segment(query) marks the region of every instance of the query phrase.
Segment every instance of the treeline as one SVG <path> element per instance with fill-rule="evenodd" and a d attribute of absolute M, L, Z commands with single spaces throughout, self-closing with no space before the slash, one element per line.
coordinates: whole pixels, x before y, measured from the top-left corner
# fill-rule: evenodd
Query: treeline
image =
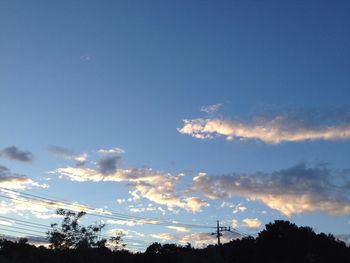
<path fill-rule="evenodd" d="M 186 262 L 197 263 L 218 262 L 216 263 L 231 262 L 243 263 L 258 262 L 281 263 L 286 262 L 290 263 L 315 262 L 319 263 L 326 262 L 350 262 L 350 248 L 345 243 L 338 240 L 333 235 L 317 234 L 309 227 L 299 227 L 287 221 L 276 221 L 266 225 L 266 229 L 259 233 L 257 237 L 248 237 L 241 239 L 234 240 L 220 246 L 210 246 L 200 249 L 195 249 L 189 245 L 181 246 L 174 244 L 164 244 L 154 243 L 148 247 L 144 253 L 132 253 L 124 249 L 116 250 L 112 250 L 104 246 L 96 247 L 90 247 L 82 246 L 74 249 L 68 248 L 53 248 L 37 247 L 29 244 L 23 239 L 16 242 L 3 239 L 0 242 L 0 263 L 65 263 L 95 262 L 102 263 L 122 262 L 135 263 L 150 262 L 175 263 Z"/>

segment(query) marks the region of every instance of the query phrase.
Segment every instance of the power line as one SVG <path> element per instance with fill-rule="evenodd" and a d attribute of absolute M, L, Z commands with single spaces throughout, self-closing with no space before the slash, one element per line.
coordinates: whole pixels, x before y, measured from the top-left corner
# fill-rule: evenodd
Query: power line
<path fill-rule="evenodd" d="M 86 214 L 102 218 L 121 221 L 130 222 L 134 222 L 144 224 L 156 225 L 163 226 L 172 226 L 192 228 L 205 228 L 216 229 L 216 233 L 214 233 L 218 239 L 218 244 L 220 244 L 220 237 L 222 236 L 222 232 L 226 231 L 243 236 L 249 236 L 242 233 L 236 229 L 231 229 L 231 227 L 220 227 L 217 221 L 217 227 L 213 227 L 205 225 L 188 224 L 184 223 L 176 222 L 172 221 L 172 222 L 157 218 L 151 218 L 129 215 L 118 212 L 111 210 L 106 211 L 98 209 L 82 204 L 75 204 L 71 202 L 63 201 L 57 199 L 47 198 L 37 195 L 0 187 L 0 191 L 8 195 L 0 195 L 2 197 L 20 202 L 30 202 L 34 201 L 39 203 L 40 205 L 51 208 L 59 208 L 64 205 L 64 209 L 72 210 L 76 211 L 87 210 Z M 47 229 L 47 227 L 40 224 L 36 224 L 43 228 Z M 143 240 L 131 241 L 129 242 L 144 242 Z M 17 223 L 27 224 L 29 223 L 23 221 Z M 106 238 L 106 235 L 102 236 Z M 43 212 L 41 211 L 35 211 L 38 212 Z M 127 241 L 126 239 L 123 240 Z"/>
<path fill-rule="evenodd" d="M 4 227 L 8 227 L 12 229 L 15 229 L 29 231 L 40 233 L 43 233 L 40 231 L 35 231 L 39 229 L 51 230 L 53 229 L 49 227 L 42 224 L 31 223 L 31 222 L 26 221 L 17 219 L 10 217 L 4 216 L 0 216 L 0 218 L 2 218 L 8 220 L 9 220 L 18 224 L 33 228 L 36 228 L 36 230 L 28 229 L 15 226 L 11 225 L 1 225 L 0 223 L 0 226 Z M 122 238 L 122 241 L 138 243 L 147 243 L 146 241 L 142 240 L 133 239 L 127 238 Z M 114 236 L 112 235 L 102 235 L 101 237 L 109 239 L 110 238 Z"/>
<path fill-rule="evenodd" d="M 83 204 L 79 206 L 78 205 L 59 200 L 45 198 L 40 196 L 21 192 L 19 191 L 8 189 L 0 187 L 0 189 L 4 189 L 6 194 L 6 191 L 22 195 L 19 197 L 25 198 L 36 201 L 46 202 L 51 207 L 57 203 L 61 203 L 67 205 L 76 210 L 87 209 L 92 210 L 85 213 L 96 216 L 103 217 L 108 219 L 112 219 L 128 221 L 132 220 L 138 222 L 142 221 L 142 224 L 146 224 L 166 226 L 180 226 L 190 228 L 208 228 L 212 229 L 215 228 L 206 225 L 202 225 L 182 223 L 176 223 L 157 218 L 149 218 L 137 216 L 123 214 L 112 210 L 108 211 L 112 214 L 112 216 L 100 213 L 98 209 L 93 208 Z M 92 211 L 97 211 L 98 213 L 90 212 Z M 21 199 L 16 201 L 22 201 Z M 7 198 L 9 197 L 4 197 Z"/>
<path fill-rule="evenodd" d="M 15 221 L 16 223 L 17 224 L 22 225 L 26 225 L 30 226 L 31 224 L 31 227 L 35 227 L 45 229 L 50 229 L 50 227 L 43 224 L 39 224 L 30 222 L 17 219 L 9 217 L 4 216 L 0 216 L 0 218 L 8 220 L 11 222 L 11 221 Z M 1 223 L 0 225 L 2 225 Z"/>
<path fill-rule="evenodd" d="M 34 232 L 42 234 L 40 233 L 42 232 L 31 230 L 24 230 L 29 232 L 23 232 L 22 229 L 24 228 L 13 227 L 12 225 L 12 228 L 21 230 L 22 231 L 18 231 L 11 229 L 6 229 L 0 228 L 1 231 L 10 232 L 18 233 L 28 235 L 33 235 L 33 233 L 27 233 L 30 232 Z M 40 236 L 40 237 L 45 238 L 44 236 Z"/>

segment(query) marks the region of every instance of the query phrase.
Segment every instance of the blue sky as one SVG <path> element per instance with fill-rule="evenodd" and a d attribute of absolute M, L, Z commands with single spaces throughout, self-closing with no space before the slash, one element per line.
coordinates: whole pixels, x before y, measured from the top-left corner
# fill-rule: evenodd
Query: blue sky
<path fill-rule="evenodd" d="M 350 65 L 349 2 L 343 1 L 219 1 L 62 1 L 56 3 L 44 1 L 1 1 L 0 6 L 0 111 L 2 125 L 0 131 L 0 165 L 11 170 L 0 174 L 3 182 L 11 181 L 15 190 L 17 181 L 10 178 L 20 175 L 30 179 L 20 189 L 87 204 L 94 207 L 106 207 L 122 213 L 175 220 L 187 223 L 196 222 L 215 226 L 217 218 L 247 233 L 256 233 L 269 221 L 282 218 L 326 232 L 349 234 L 350 207 L 349 186 L 350 113 L 349 102 Z M 155 241 L 163 240 L 150 235 L 180 234 L 187 235 L 194 232 L 178 233 L 174 230 L 158 226 L 112 226 L 148 234 L 144 239 Z M 11 217 L 21 216 L 47 224 L 55 219 L 40 220 L 31 211 L 11 211 Z M 17 160 L 23 151 L 32 153 L 30 161 Z M 102 150 L 117 148 L 124 150 L 107 153 L 97 153 Z M 135 212 L 135 207 L 145 210 L 150 205 L 157 210 Z M 133 196 L 129 192 L 136 191 L 140 199 L 126 201 Z M 84 164 L 76 164 L 76 157 L 86 159 Z M 103 173 L 101 159 L 110 171 Z M 149 177 L 153 178 L 146 188 L 144 179 Z M 11 156 L 11 145 L 17 150 Z M 166 196 L 158 197 L 157 189 Z M 195 197 L 197 208 L 190 201 Z M 168 184 L 168 189 L 158 188 Z M 213 190 L 210 185 L 221 187 Z"/>

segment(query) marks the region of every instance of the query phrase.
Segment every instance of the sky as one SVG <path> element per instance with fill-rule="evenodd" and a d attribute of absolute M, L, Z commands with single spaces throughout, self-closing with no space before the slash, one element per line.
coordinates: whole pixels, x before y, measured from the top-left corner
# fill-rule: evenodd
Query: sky
<path fill-rule="evenodd" d="M 106 222 L 105 236 L 122 230 L 131 249 L 142 249 L 152 242 L 189 242 L 196 246 L 217 242 L 213 233 L 218 219 L 221 225 L 236 229 L 234 233 L 223 233 L 226 241 L 241 235 L 255 235 L 269 222 L 280 219 L 311 227 L 317 232 L 331 233 L 349 240 L 350 234 L 350 86 L 350 3 L 346 1 L 55 1 L 0 1 L 0 120 L 0 234 L 23 237 L 18 220 L 46 225 L 60 221 L 54 210 L 60 207 L 88 211 L 83 223 Z M 38 229 L 26 230 L 30 234 L 39 236 Z M 19 232 L 9 232 L 10 226 Z M 54 200 L 48 204 L 43 198 Z"/>

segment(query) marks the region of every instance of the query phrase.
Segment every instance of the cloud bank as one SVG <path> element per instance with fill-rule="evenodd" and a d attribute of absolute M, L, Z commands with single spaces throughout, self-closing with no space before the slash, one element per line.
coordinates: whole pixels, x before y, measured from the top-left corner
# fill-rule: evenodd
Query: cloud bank
<path fill-rule="evenodd" d="M 251 174 L 236 173 L 223 175 L 210 176 L 204 172 L 193 178 L 192 191 L 199 192 L 212 199 L 222 199 L 226 197 L 238 196 L 242 196 L 250 200 L 259 201 L 289 217 L 294 214 L 298 214 L 306 212 L 322 211 L 334 215 L 346 215 L 350 214 L 350 171 L 347 170 L 339 172 L 333 171 L 321 165 L 314 167 L 307 167 L 303 162 L 287 169 L 280 170 L 270 173 L 259 172 Z"/>

